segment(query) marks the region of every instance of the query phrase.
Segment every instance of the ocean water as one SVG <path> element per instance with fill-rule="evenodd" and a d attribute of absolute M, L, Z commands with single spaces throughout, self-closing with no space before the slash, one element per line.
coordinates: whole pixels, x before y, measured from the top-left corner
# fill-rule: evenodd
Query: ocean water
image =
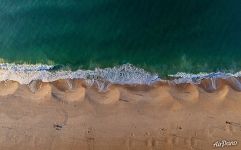
<path fill-rule="evenodd" d="M 151 81 L 148 79 L 148 83 L 158 78 L 164 79 L 179 72 L 183 72 L 189 74 L 196 74 L 201 72 L 210 73 L 230 73 L 234 74 L 240 71 L 241 65 L 241 0 L 235 0 L 230 1 L 224 0 L 141 0 L 46 0 L 42 1 L 36 0 L 0 0 L 0 57 L 2 63 L 17 64 L 27 64 L 32 65 L 36 64 L 56 66 L 52 69 L 69 70 L 76 72 L 83 70 L 94 71 L 98 68 L 114 68 L 118 66 L 126 66 L 133 65 L 133 70 L 138 70 L 143 73 L 151 74 Z M 138 74 L 144 76 L 141 82 L 147 82 L 144 74 Z M 10 70 L 16 70 L 16 68 L 21 66 L 14 66 Z M 142 79 L 139 75 L 135 76 Z"/>

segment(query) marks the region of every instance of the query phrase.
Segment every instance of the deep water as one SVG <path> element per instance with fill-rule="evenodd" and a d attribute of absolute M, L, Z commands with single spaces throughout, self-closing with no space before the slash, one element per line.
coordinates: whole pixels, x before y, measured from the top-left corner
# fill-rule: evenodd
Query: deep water
<path fill-rule="evenodd" d="M 226 0 L 165 0 L 46 0 L 42 1 L 36 0 L 0 0 L 0 57 L 4 62 L 19 63 L 27 63 L 58 64 L 72 68 L 73 70 L 80 69 L 93 69 L 97 67 L 112 67 L 118 65 L 129 63 L 149 71 L 158 73 L 163 76 L 180 72 L 188 72 L 192 73 L 205 72 L 215 72 L 219 71 L 230 72 L 235 72 L 240 71 L 241 65 L 241 1 L 237 0 L 228 1 Z"/>

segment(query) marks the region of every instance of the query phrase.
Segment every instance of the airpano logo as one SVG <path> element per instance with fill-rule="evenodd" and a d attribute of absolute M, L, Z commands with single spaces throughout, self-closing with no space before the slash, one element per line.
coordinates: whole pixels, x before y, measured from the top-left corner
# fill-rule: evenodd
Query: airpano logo
<path fill-rule="evenodd" d="M 226 147 L 235 146 L 238 144 L 238 141 L 234 140 L 219 140 L 215 142 L 214 141 L 213 147 L 218 148 L 222 148 Z"/>

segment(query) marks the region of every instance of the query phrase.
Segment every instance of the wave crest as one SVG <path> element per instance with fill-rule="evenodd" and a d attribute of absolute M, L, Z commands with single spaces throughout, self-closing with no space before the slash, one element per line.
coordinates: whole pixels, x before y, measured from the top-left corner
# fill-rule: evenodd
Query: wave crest
<path fill-rule="evenodd" d="M 215 81 L 215 79 L 224 79 L 233 78 L 237 78 L 241 76 L 241 72 L 238 72 L 234 74 L 230 73 L 219 72 L 205 73 L 192 74 L 190 73 L 178 72 L 177 74 L 173 75 L 169 75 L 169 76 L 174 78 L 173 82 L 177 84 L 186 83 L 196 84 L 200 84 L 203 79 L 211 79 L 214 83 Z"/>
<path fill-rule="evenodd" d="M 22 64 L 24 65 L 16 64 L 6 64 L 0 64 L 0 81 L 5 81 L 10 80 L 19 82 L 21 84 L 29 84 L 33 81 L 39 80 L 43 82 L 51 82 L 63 79 L 79 79 L 84 80 L 87 86 L 95 86 L 101 91 L 106 91 L 111 84 L 132 85 L 150 85 L 159 81 L 167 81 L 161 79 L 158 75 L 148 72 L 141 68 L 136 67 L 130 64 L 126 64 L 110 68 L 97 68 L 93 70 L 78 70 L 74 71 L 68 70 L 64 70 L 57 66 L 43 65 L 34 65 Z M 223 79 L 229 84 L 235 88 L 241 91 L 241 82 L 239 79 L 241 76 L 241 71 L 234 74 L 230 73 L 217 72 L 209 73 L 192 74 L 180 72 L 174 75 L 168 75 L 173 78 L 167 82 L 173 84 L 189 83 L 190 84 L 201 84 L 202 81 L 206 80 L 211 83 L 209 83 L 210 89 L 216 90 L 218 85 L 217 84 L 217 80 Z"/>
<path fill-rule="evenodd" d="M 20 83 L 21 84 L 28 84 L 35 80 L 40 80 L 44 82 L 51 82 L 62 79 L 82 79 L 86 81 L 87 85 L 91 86 L 96 85 L 101 92 L 107 90 L 110 84 L 144 84 L 149 85 L 155 82 L 160 80 L 157 74 L 152 74 L 143 70 L 145 69 L 138 68 L 130 64 L 126 64 L 119 66 L 111 68 L 105 68 L 103 69 L 97 68 L 94 70 L 79 70 L 75 71 L 65 70 L 61 70 L 51 71 L 55 66 L 41 65 L 28 65 L 4 64 L 0 64 L 0 81 L 12 80 Z"/>

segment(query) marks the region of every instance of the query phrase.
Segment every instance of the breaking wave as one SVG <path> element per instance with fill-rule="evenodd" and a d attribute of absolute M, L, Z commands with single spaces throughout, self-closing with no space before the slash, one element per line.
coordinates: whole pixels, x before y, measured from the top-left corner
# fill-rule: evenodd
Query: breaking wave
<path fill-rule="evenodd" d="M 105 68 L 103 69 L 97 68 L 94 70 L 78 70 L 74 71 L 66 70 L 53 70 L 56 66 L 40 65 L 31 65 L 23 64 L 25 65 L 7 64 L 0 64 L 0 81 L 4 81 L 11 80 L 19 82 L 21 84 L 28 84 L 36 80 L 40 80 L 44 82 L 50 82 L 62 79 L 82 79 L 86 81 L 87 85 L 91 86 L 96 85 L 100 91 L 105 91 L 112 84 L 142 84 L 149 85 L 155 82 L 161 80 L 157 74 L 152 74 L 143 70 L 145 69 L 138 68 L 130 64 L 126 64 L 119 66 L 111 68 Z"/>
<path fill-rule="evenodd" d="M 188 73 L 180 72 L 174 75 L 168 75 L 173 78 L 174 78 L 172 82 L 174 82 L 176 84 L 187 83 L 196 84 L 200 84 L 203 79 L 211 79 L 209 80 L 224 79 L 237 78 L 241 77 L 241 72 L 233 73 L 235 74 L 229 73 L 220 72 L 204 73 L 192 74 Z"/>
<path fill-rule="evenodd" d="M 88 86 L 97 86 L 100 91 L 106 91 L 111 84 L 132 85 L 151 85 L 157 82 L 162 81 L 167 81 L 168 83 L 177 84 L 187 83 L 194 84 L 201 84 L 201 80 L 207 79 L 211 81 L 211 85 L 215 90 L 216 84 L 216 80 L 220 79 L 224 79 L 229 81 L 235 84 L 241 91 L 241 81 L 237 78 L 241 77 L 241 71 L 234 74 L 230 73 L 217 72 L 211 73 L 206 73 L 192 74 L 180 72 L 174 75 L 168 75 L 172 78 L 169 80 L 162 80 L 157 74 L 148 72 L 141 68 L 136 67 L 130 64 L 126 64 L 110 68 L 97 68 L 93 70 L 79 70 L 73 71 L 69 70 L 65 70 L 55 66 L 38 64 L 40 65 L 18 64 L 12 64 L 4 63 L 0 65 L 0 81 L 5 81 L 10 80 L 19 82 L 21 84 L 29 84 L 33 81 L 39 80 L 43 82 L 52 82 L 57 80 L 66 79 L 80 79 L 85 81 Z"/>
<path fill-rule="evenodd" d="M 224 81 L 225 83 L 229 85 L 234 89 L 238 91 L 241 91 L 241 82 L 240 78 L 241 76 L 241 72 L 234 73 L 234 74 L 231 73 L 215 72 L 211 73 L 204 73 L 194 74 L 182 73 L 178 73 L 174 75 L 170 75 L 170 77 L 175 78 L 171 81 L 170 81 L 171 83 L 178 84 L 184 84 L 186 83 L 199 85 L 209 92 L 213 92 L 220 88 L 220 82 Z M 205 81 L 207 81 L 206 84 L 205 86 Z"/>

